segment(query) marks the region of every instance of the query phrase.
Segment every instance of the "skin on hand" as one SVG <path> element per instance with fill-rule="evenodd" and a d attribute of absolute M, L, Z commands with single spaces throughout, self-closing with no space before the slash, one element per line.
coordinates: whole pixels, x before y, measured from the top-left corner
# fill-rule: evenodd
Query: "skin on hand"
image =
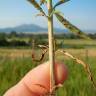
<path fill-rule="evenodd" d="M 33 69 L 29 72 L 27 74 L 19 83 L 7 91 L 4 96 L 42 96 L 50 91 L 50 66 L 49 62 L 46 62 L 42 64 Z M 63 84 L 63 82 L 67 79 L 68 73 L 67 67 L 63 64 L 61 63 L 56 63 L 55 66 L 55 76 L 56 84 Z"/>

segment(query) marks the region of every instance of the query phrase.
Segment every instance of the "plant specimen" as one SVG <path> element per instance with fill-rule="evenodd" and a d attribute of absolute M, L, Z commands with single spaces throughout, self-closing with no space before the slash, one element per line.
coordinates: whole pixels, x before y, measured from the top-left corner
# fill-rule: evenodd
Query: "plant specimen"
<path fill-rule="evenodd" d="M 39 0 L 41 1 L 37 0 L 39 1 L 33 0 L 27 0 L 38 10 L 39 10 L 40 13 L 36 15 L 39 16 L 44 16 L 48 21 L 48 34 L 49 46 L 39 45 L 39 47 L 41 47 L 43 51 L 43 53 L 41 55 L 40 59 L 35 59 L 35 55 L 33 52 L 32 57 L 34 61 L 36 61 L 40 62 L 41 61 L 48 50 L 49 48 L 49 55 L 50 71 L 50 91 L 48 95 L 50 96 L 54 96 L 55 94 L 56 88 L 61 86 L 61 84 L 57 85 L 55 85 L 54 67 L 55 62 L 55 58 L 56 54 L 58 51 L 69 57 L 73 59 L 78 63 L 82 65 L 83 65 L 83 66 L 89 75 L 90 80 L 92 81 L 94 86 L 96 86 L 91 73 L 90 68 L 88 65 L 88 64 L 85 63 L 77 58 L 73 56 L 67 52 L 63 50 L 64 51 L 57 49 L 55 50 L 54 40 L 53 25 L 53 15 L 55 15 L 59 22 L 69 30 L 75 34 L 81 37 L 86 39 L 90 39 L 87 35 L 80 30 L 80 29 L 73 25 L 67 20 L 62 16 L 61 12 L 56 10 L 56 8 L 62 4 L 66 3 L 67 2 L 71 0 L 58 0 L 57 3 L 56 2 L 54 6 L 52 1 L 54 0 Z M 42 9 L 42 5 L 48 6 L 47 7 L 48 14 L 46 14 L 46 10 L 45 12 L 43 7 Z M 43 87 L 40 85 L 39 85 L 39 86 Z"/>

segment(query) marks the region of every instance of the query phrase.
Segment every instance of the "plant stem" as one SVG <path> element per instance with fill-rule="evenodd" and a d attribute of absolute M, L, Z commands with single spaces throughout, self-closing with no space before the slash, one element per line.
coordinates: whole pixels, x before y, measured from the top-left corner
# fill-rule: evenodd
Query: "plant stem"
<path fill-rule="evenodd" d="M 49 0 L 48 3 L 48 17 L 49 15 L 48 20 L 48 30 L 49 44 L 49 56 L 50 70 L 50 91 L 51 93 L 52 89 L 55 85 L 55 80 L 54 67 L 55 67 L 54 64 L 55 64 L 54 57 L 55 56 L 54 51 L 54 41 L 53 28 L 53 15 L 50 16 L 50 15 L 52 11 L 52 0 Z M 49 95 L 52 96 L 54 95 Z M 54 93 L 54 92 L 53 91 L 53 93 Z"/>

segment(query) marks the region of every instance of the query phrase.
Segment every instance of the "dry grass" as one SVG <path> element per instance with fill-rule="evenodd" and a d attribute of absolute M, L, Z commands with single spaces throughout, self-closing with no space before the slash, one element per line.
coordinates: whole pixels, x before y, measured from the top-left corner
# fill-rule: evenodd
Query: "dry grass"
<path fill-rule="evenodd" d="M 0 83 L 1 81 L 0 90 L 0 96 L 3 96 L 4 92 L 9 88 L 17 83 L 27 72 L 39 64 L 35 63 L 37 62 L 32 62 L 31 55 L 31 49 L 0 49 Z M 74 61 L 67 57 L 62 55 L 62 53 L 58 52 L 56 56 L 56 60 L 58 60 L 65 63 L 67 66 L 69 70 L 69 76 L 65 83 L 64 82 L 64 86 L 57 91 L 57 96 L 96 96 L 96 92 L 92 85 L 92 84 L 88 78 L 87 79 L 87 75 L 82 67 L 78 64 L 74 62 Z M 87 55 L 86 54 L 86 49 L 65 49 L 67 51 L 78 58 L 80 58 L 82 61 L 84 58 L 84 62 L 90 64 L 94 79 L 95 81 L 96 79 L 96 74 L 95 76 L 96 70 L 96 58 L 95 60 L 96 53 L 96 49 L 87 49 L 88 50 L 88 54 L 89 58 L 86 59 Z M 40 50 L 36 50 L 36 57 L 40 55 Z M 46 55 L 46 58 L 48 58 L 48 55 Z M 26 58 L 27 57 L 29 58 Z"/>
<path fill-rule="evenodd" d="M 0 49 L 0 57 L 7 57 L 15 59 L 16 58 L 30 57 L 31 57 L 32 53 L 32 50 L 30 49 Z M 66 51 L 78 57 L 83 57 L 81 56 L 86 57 L 87 54 L 87 56 L 96 57 L 96 49 L 95 48 L 91 48 L 89 49 L 65 49 Z M 61 55 L 62 54 L 58 53 L 57 57 L 58 59 L 60 55 L 60 57 L 61 58 L 60 54 Z M 37 53 L 39 52 L 40 54 L 40 50 L 36 50 L 36 54 Z"/>

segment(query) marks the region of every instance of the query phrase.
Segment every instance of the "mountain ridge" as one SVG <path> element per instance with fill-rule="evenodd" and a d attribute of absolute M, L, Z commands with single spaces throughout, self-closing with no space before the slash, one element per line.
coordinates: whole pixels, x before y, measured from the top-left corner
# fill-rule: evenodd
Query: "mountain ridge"
<path fill-rule="evenodd" d="M 13 31 L 20 32 L 30 33 L 31 32 L 39 33 L 42 32 L 40 33 L 44 32 L 42 33 L 46 32 L 47 34 L 48 30 L 47 28 L 44 28 L 40 26 L 33 24 L 22 24 L 14 27 L 0 28 L 0 32 L 3 32 L 8 33 Z M 69 32 L 67 29 L 55 28 L 54 27 L 54 32 L 58 33 L 62 33 L 65 32 L 63 33 Z M 96 30 L 86 30 L 83 32 L 90 33 L 96 33 Z"/>
<path fill-rule="evenodd" d="M 46 28 L 44 28 L 40 26 L 33 24 L 24 24 L 17 26 L 13 27 L 1 28 L 0 27 L 0 32 L 10 32 L 14 31 L 19 32 L 47 32 L 49 30 Z M 55 28 L 54 27 L 55 32 L 65 32 L 66 30 L 65 29 Z"/>

